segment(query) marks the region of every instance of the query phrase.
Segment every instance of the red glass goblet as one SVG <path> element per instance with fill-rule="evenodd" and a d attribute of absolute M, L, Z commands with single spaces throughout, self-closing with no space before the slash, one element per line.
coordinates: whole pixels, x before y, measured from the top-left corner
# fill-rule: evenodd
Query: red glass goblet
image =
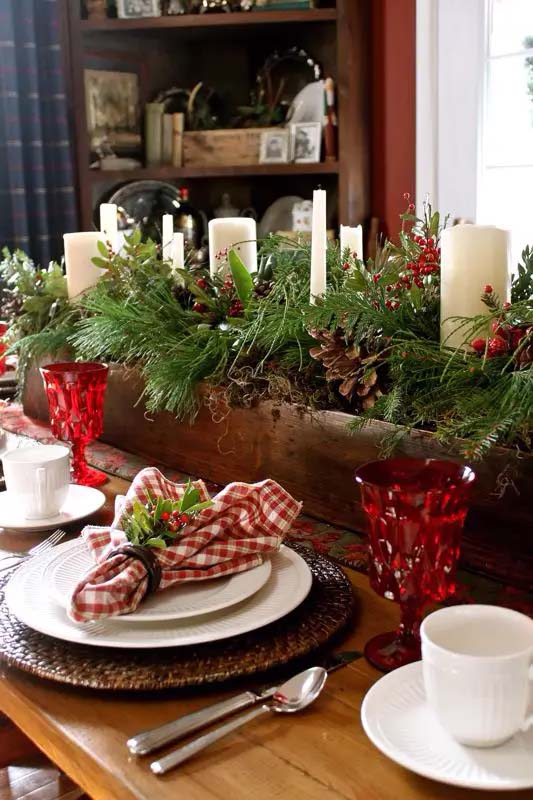
<path fill-rule="evenodd" d="M 455 591 L 455 574 L 463 525 L 467 511 L 470 491 L 475 475 L 469 467 L 449 461 L 399 458 L 368 463 L 356 471 L 355 478 L 361 489 L 362 504 L 369 521 L 369 580 L 375 592 L 400 604 L 401 620 L 398 630 L 377 635 L 366 644 L 365 654 L 370 663 L 385 672 L 421 658 L 419 630 L 424 604 L 442 601 Z"/>
<path fill-rule="evenodd" d="M 98 437 L 103 431 L 103 403 L 107 380 L 108 367 L 104 364 L 91 362 L 70 362 L 45 365 L 41 370 L 48 401 L 52 432 L 56 438 L 72 445 L 72 479 L 74 483 L 94 487 L 103 484 L 107 479 L 107 475 L 88 466 L 85 456 L 86 445 Z"/>

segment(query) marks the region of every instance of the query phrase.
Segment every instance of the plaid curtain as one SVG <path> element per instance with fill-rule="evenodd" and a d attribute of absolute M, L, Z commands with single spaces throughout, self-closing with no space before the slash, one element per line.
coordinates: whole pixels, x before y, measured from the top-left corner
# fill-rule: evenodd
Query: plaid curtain
<path fill-rule="evenodd" d="M 76 229 L 76 204 L 73 180 L 73 161 L 67 117 L 64 65 L 60 44 L 60 0 L 0 0 L 0 246 L 18 247 L 26 251 L 34 260 L 46 266 L 50 259 L 59 257 L 62 251 L 62 233 Z"/>

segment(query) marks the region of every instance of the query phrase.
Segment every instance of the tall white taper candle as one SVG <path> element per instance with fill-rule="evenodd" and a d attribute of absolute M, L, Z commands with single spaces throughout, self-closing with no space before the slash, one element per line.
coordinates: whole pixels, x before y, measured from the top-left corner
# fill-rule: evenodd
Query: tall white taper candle
<path fill-rule="evenodd" d="M 173 217 L 171 214 L 165 214 L 162 218 L 162 235 L 161 239 L 162 251 L 162 256 L 163 260 L 172 260 L 174 226 Z"/>
<path fill-rule="evenodd" d="M 178 232 L 173 234 L 172 257 L 173 265 L 173 269 L 184 269 L 184 237 L 183 233 Z"/>
<path fill-rule="evenodd" d="M 326 288 L 326 259 L 327 237 L 326 204 L 326 191 L 319 189 L 313 192 L 312 230 L 311 243 L 310 297 L 310 302 L 314 303 L 317 298 L 324 295 Z"/>
<path fill-rule="evenodd" d="M 209 250 L 210 272 L 211 276 L 215 275 L 226 260 L 227 252 L 234 247 L 250 273 L 257 272 L 257 227 L 254 219 L 246 217 L 213 218 L 209 223 Z"/>
<path fill-rule="evenodd" d="M 489 311 L 481 299 L 485 286 L 489 284 L 502 303 L 510 299 L 510 232 L 491 226 L 463 224 L 455 226 L 443 231 L 441 238 L 441 341 L 452 347 L 458 347 L 462 345 L 467 331 L 463 328 L 457 330 L 459 323 L 450 317 L 462 317 L 471 318 Z"/>
<path fill-rule="evenodd" d="M 92 263 L 92 257 L 101 256 L 98 250 L 97 243 L 104 240 L 104 235 L 99 232 L 79 232 L 63 234 L 68 297 L 70 301 L 79 299 L 82 293 L 96 284 L 105 271 Z"/>
<path fill-rule="evenodd" d="M 351 255 L 355 253 L 358 259 L 363 259 L 363 235 L 362 226 L 360 225 L 353 227 L 341 225 L 340 228 L 340 252 L 341 258 L 348 247 Z"/>
<path fill-rule="evenodd" d="M 106 241 L 110 242 L 112 247 L 115 252 L 117 251 L 118 229 L 117 210 L 116 204 L 108 203 L 102 203 L 100 206 L 100 230 L 105 236 Z"/>

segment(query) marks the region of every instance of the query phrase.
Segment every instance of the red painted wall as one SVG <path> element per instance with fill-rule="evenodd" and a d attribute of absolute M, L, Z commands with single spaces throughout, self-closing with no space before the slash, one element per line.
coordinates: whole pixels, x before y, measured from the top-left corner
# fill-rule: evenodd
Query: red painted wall
<path fill-rule="evenodd" d="M 371 203 L 372 215 L 379 218 L 381 230 L 394 238 L 399 228 L 398 214 L 405 209 L 404 192 L 410 192 L 414 197 L 415 188 L 416 142 L 415 113 L 416 91 L 415 75 L 416 63 L 416 0 L 371 0 L 372 30 L 371 78 L 372 82 L 371 145 Z"/>

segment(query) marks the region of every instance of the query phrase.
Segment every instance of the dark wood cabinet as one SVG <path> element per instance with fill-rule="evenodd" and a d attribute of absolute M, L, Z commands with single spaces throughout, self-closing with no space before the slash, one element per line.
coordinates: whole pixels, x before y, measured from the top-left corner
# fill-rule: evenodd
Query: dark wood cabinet
<path fill-rule="evenodd" d="M 279 196 L 290 194 L 309 197 L 318 184 L 328 190 L 330 225 L 357 224 L 366 220 L 370 214 L 369 195 L 369 0 L 337 0 L 336 6 L 297 11 L 290 10 L 171 16 L 133 19 L 82 20 L 79 0 L 63 0 L 63 25 L 77 169 L 77 185 L 81 228 L 92 228 L 95 207 L 120 185 L 128 181 L 141 179 L 160 179 L 188 187 L 193 204 L 211 213 L 224 192 L 229 192 L 235 205 L 241 208 L 253 206 L 261 216 L 269 204 Z M 139 75 L 141 106 L 159 91 L 173 85 L 191 86 L 200 80 L 215 87 L 234 103 L 246 102 L 258 69 L 268 53 L 295 45 L 303 47 L 323 66 L 324 76 L 331 75 L 337 84 L 338 161 L 313 164 L 261 164 L 243 167 L 181 167 L 161 166 L 111 172 L 90 169 L 90 152 L 85 106 L 84 69 L 94 65 L 95 60 L 121 60 L 134 65 Z"/>

